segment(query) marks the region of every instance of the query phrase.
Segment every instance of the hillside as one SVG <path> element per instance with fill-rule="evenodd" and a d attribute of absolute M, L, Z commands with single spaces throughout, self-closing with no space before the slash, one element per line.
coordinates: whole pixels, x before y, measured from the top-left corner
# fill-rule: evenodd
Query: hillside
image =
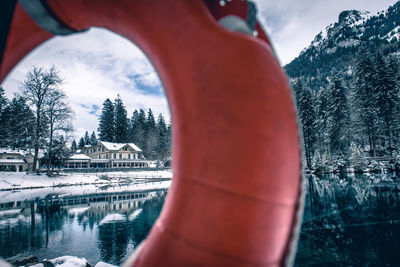
<path fill-rule="evenodd" d="M 372 15 L 368 12 L 353 10 L 344 11 L 339 14 L 338 21 L 328 26 L 316 36 L 309 46 L 304 49 L 298 57 L 284 67 L 289 77 L 293 79 L 301 77 L 306 85 L 311 88 L 316 88 L 326 85 L 333 69 L 351 75 L 356 59 L 356 54 L 361 45 L 374 53 L 381 52 L 384 56 L 395 53 L 399 54 L 400 48 L 400 1 L 385 11 Z"/>

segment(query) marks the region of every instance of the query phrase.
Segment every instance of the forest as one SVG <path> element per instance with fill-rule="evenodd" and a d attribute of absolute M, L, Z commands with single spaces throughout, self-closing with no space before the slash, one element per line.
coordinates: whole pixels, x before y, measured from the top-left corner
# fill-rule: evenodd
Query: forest
<path fill-rule="evenodd" d="M 379 52 L 372 55 L 367 49 L 361 48 L 357 53 L 357 62 L 350 72 L 342 73 L 332 70 L 328 86 L 316 89 L 303 86 L 304 82 L 299 78 L 293 81 L 292 86 L 296 101 L 301 134 L 303 138 L 304 167 L 317 173 L 332 172 L 340 172 L 393 171 L 399 168 L 400 157 L 399 153 L 400 145 L 400 84 L 399 61 L 395 55 L 382 56 Z"/>

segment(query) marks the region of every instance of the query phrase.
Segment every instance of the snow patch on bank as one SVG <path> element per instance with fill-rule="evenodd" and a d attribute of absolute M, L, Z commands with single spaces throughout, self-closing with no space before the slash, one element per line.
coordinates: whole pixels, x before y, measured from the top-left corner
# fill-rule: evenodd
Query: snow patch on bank
<path fill-rule="evenodd" d="M 63 174 L 59 176 L 51 177 L 44 175 L 29 174 L 18 172 L 0 172 L 0 189 L 12 189 L 46 187 L 51 187 L 75 185 L 88 184 L 117 183 L 122 183 L 120 182 L 128 183 L 138 179 L 172 178 L 172 171 L 168 170 L 161 171 L 140 171 L 118 172 L 92 173 L 73 173 Z"/>
<path fill-rule="evenodd" d="M 81 185 L 77 185 L 62 187 L 49 187 L 26 190 L 0 191 L 0 203 L 3 203 L 15 201 L 33 200 L 37 198 L 42 198 L 46 196 L 54 195 L 61 196 L 66 196 L 83 195 L 97 193 L 129 192 L 133 192 L 145 190 L 156 189 L 168 189 L 171 184 L 171 180 L 163 181 L 151 181 L 146 181 L 136 182 L 129 184 L 97 184 Z"/>
<path fill-rule="evenodd" d="M 117 267 L 116 265 L 112 265 L 101 261 L 97 263 L 94 267 Z"/>

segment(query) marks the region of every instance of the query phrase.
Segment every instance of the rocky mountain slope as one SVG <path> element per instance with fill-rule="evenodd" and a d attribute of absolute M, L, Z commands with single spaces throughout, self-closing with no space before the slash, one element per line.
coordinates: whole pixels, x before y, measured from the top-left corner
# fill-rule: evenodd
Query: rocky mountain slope
<path fill-rule="evenodd" d="M 309 46 L 302 51 L 299 56 L 284 67 L 290 79 L 303 78 L 304 84 L 311 88 L 321 87 L 326 85 L 333 70 L 335 69 L 340 72 L 346 74 L 351 75 L 357 56 L 357 52 L 361 46 L 365 47 L 373 53 L 379 52 L 385 55 L 392 54 L 396 54 L 400 55 L 400 1 L 388 9 L 373 16 L 368 12 L 353 10 L 349 10 L 341 12 L 337 22 L 328 26 L 316 36 Z"/>

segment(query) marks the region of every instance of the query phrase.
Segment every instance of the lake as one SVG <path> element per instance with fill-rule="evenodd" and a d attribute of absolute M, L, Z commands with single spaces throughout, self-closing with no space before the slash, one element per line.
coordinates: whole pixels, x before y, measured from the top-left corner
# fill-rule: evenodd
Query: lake
<path fill-rule="evenodd" d="M 83 186 L 63 188 L 24 190 L 18 192 L 4 191 L 0 193 L 0 257 L 6 258 L 18 255 L 36 255 L 40 260 L 69 255 L 86 258 L 93 265 L 100 261 L 118 265 L 127 259 L 141 241 L 145 239 L 162 208 L 170 182 L 157 182 L 128 186 L 104 186 L 100 187 L 92 186 Z M 23 194 L 28 195 L 31 200 L 25 202 L 23 198 L 12 200 L 14 193 L 17 197 Z M 80 195 L 75 192 L 87 192 Z M 6 198 L 7 202 L 1 200 Z"/>
<path fill-rule="evenodd" d="M 0 192 L 0 256 L 6 258 L 18 255 L 35 255 L 41 260 L 45 258 L 49 259 L 68 254 L 85 258 L 92 264 L 103 261 L 113 264 L 120 264 L 133 252 L 135 248 L 147 235 L 162 208 L 166 196 L 169 183 L 161 182 L 142 185 L 111 187 L 82 186 L 78 187 L 28 190 L 17 192 Z M 295 262 L 295 266 L 397 266 L 400 253 L 400 191 L 398 186 L 400 179 L 393 175 L 362 175 L 339 177 L 327 175 L 321 178 L 311 175 L 306 175 L 305 184 L 307 190 L 302 228 Z"/>

